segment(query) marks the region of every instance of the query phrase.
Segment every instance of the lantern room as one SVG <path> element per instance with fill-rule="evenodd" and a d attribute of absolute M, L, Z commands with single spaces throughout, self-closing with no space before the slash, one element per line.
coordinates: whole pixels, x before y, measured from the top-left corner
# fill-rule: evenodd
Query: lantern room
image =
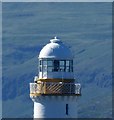
<path fill-rule="evenodd" d="M 39 79 L 55 79 L 56 82 L 56 79 L 63 79 L 65 80 L 70 79 L 74 79 L 73 72 L 73 57 L 71 52 L 69 48 L 64 44 L 63 43 L 61 40 L 56 37 L 55 38 L 50 40 L 50 43 L 49 43 L 45 46 L 43 48 L 40 52 L 38 59 L 39 59 Z"/>

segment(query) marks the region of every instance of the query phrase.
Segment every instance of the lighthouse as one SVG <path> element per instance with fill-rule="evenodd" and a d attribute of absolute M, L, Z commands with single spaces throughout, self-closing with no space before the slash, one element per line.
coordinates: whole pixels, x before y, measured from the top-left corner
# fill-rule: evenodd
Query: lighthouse
<path fill-rule="evenodd" d="M 56 37 L 52 39 L 51 39 L 49 43 L 43 47 L 39 54 L 38 59 L 38 75 L 34 77 L 34 79 L 33 83 L 30 83 L 30 97 L 34 103 L 34 110 L 33 117 L 36 118 L 77 118 L 77 102 L 78 98 L 81 94 L 81 85 L 74 79 L 73 62 L 73 58 L 72 54 L 70 50 L 61 40 Z"/>

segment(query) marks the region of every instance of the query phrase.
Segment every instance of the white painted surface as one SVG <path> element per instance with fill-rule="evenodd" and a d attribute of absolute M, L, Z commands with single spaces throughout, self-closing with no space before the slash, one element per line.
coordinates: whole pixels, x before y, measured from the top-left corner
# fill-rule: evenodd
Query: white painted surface
<path fill-rule="evenodd" d="M 43 75 L 42 77 L 42 72 L 39 72 L 39 79 L 44 78 L 44 79 L 48 79 L 52 78 L 50 79 L 54 78 L 52 79 L 56 78 L 60 78 L 63 79 L 61 78 L 66 79 L 73 79 L 74 77 L 74 76 L 73 72 L 47 72 L 47 75 L 45 71 L 45 76 Z"/>
<path fill-rule="evenodd" d="M 34 104 L 34 118 L 77 118 L 77 106 L 76 108 L 77 104 L 76 106 L 77 102 L 77 97 L 75 96 L 38 96 L 40 97 L 33 98 Z M 66 104 L 68 104 L 68 115 L 66 115 Z"/>
<path fill-rule="evenodd" d="M 67 60 L 71 59 L 72 61 L 73 57 L 72 54 L 68 47 L 63 44 L 59 39 L 54 39 L 50 40 L 51 42 L 52 43 L 48 43 L 45 47 L 44 45 L 43 49 L 40 51 L 39 58 L 52 58 L 61 60 L 61 59 L 65 60 L 64 59 L 66 60 L 69 59 Z"/>

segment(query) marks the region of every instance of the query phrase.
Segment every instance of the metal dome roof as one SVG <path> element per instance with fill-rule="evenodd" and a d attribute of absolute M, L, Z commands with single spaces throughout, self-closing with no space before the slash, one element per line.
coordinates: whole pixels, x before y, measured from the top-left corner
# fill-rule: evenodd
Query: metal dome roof
<path fill-rule="evenodd" d="M 39 58 L 48 58 L 61 59 L 59 60 L 65 59 L 63 60 L 69 59 L 73 59 L 72 54 L 70 50 L 67 46 L 63 44 L 61 40 L 56 37 L 55 38 L 50 40 L 50 44 L 49 42 L 46 46 L 42 47 L 44 48 L 40 51 Z"/>

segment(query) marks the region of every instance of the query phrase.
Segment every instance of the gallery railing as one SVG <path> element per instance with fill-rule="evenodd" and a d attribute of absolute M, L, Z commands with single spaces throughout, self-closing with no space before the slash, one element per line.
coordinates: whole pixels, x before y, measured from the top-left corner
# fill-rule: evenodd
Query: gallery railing
<path fill-rule="evenodd" d="M 30 94 L 34 95 L 45 94 L 67 94 L 71 95 L 69 94 L 74 95 L 80 95 L 81 93 L 81 86 L 78 82 L 77 84 L 71 83 L 67 83 L 57 82 L 59 83 L 51 82 L 42 82 L 40 83 L 30 83 Z"/>

